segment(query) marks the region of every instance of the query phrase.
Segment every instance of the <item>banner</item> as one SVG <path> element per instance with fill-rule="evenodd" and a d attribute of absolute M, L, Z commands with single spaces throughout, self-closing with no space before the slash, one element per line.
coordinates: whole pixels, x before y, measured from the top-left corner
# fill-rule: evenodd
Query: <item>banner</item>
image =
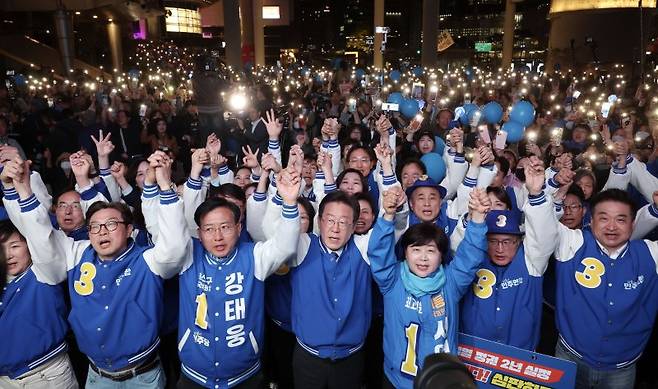
<path fill-rule="evenodd" d="M 437 51 L 443 51 L 445 50 L 454 44 L 454 41 L 451 35 L 447 30 L 444 30 L 438 35 L 437 40 Z"/>
<path fill-rule="evenodd" d="M 576 364 L 572 362 L 494 342 L 460 333 L 459 337 L 458 356 L 466 365 L 473 375 L 479 388 L 534 389 L 574 389 L 576 373 Z"/>

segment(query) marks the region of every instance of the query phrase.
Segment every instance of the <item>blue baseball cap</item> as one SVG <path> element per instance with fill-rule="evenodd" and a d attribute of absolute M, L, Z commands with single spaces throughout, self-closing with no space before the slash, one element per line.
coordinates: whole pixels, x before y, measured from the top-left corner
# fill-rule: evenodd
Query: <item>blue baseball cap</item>
<path fill-rule="evenodd" d="M 426 187 L 435 188 L 439 193 L 442 199 L 446 197 L 447 190 L 446 188 L 438 184 L 433 180 L 426 175 L 421 175 L 411 186 L 406 189 L 406 194 L 408 198 L 411 198 L 412 194 L 417 188 Z"/>
<path fill-rule="evenodd" d="M 486 222 L 488 229 L 487 234 L 500 234 L 521 235 L 525 234 L 520 230 L 520 213 L 512 210 L 491 210 L 486 217 Z"/>

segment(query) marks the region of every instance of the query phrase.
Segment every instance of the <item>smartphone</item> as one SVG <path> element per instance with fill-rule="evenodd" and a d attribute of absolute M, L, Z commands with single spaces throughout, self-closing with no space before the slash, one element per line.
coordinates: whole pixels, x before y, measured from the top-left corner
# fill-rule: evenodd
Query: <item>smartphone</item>
<path fill-rule="evenodd" d="M 412 98 L 416 99 L 417 100 L 422 100 L 424 96 L 425 89 L 425 85 L 422 83 L 413 83 L 412 90 Z"/>
<path fill-rule="evenodd" d="M 382 103 L 381 108 L 382 111 L 391 111 L 398 112 L 399 110 L 399 104 L 389 103 Z"/>
<path fill-rule="evenodd" d="M 145 104 L 142 104 L 140 107 L 139 115 L 140 117 L 144 117 L 146 115 L 147 107 Z"/>
<path fill-rule="evenodd" d="M 49 97 L 47 100 L 48 107 L 52 108 L 54 105 L 54 101 L 52 97 Z"/>
<path fill-rule="evenodd" d="M 109 99 L 107 95 L 103 94 L 101 98 L 102 105 L 104 106 L 108 106 L 109 104 Z"/>
<path fill-rule="evenodd" d="M 483 142 L 487 144 L 491 144 L 491 139 L 489 131 L 487 125 L 479 125 L 478 128 L 478 133 L 480 138 Z"/>
<path fill-rule="evenodd" d="M 356 111 L 356 99 L 352 98 L 351 97 L 348 101 L 348 108 L 349 112 L 353 112 L 352 113 Z"/>
<path fill-rule="evenodd" d="M 497 133 L 495 140 L 494 145 L 495 148 L 501 150 L 505 149 L 508 134 L 507 132 L 502 130 L 498 130 Z"/>
<path fill-rule="evenodd" d="M 579 98 L 578 97 L 582 94 L 580 93 L 582 92 L 575 90 L 572 95 L 574 100 Z"/>
<path fill-rule="evenodd" d="M 529 145 L 530 144 L 535 144 L 537 139 L 538 135 L 536 131 L 528 131 L 527 133 L 526 131 L 526 137 Z"/>
<path fill-rule="evenodd" d="M 438 87 L 435 85 L 434 85 L 430 87 L 430 93 L 429 98 L 431 102 L 435 102 L 438 94 Z"/>
<path fill-rule="evenodd" d="M 553 145 L 557 147 L 561 145 L 562 137 L 564 129 L 560 127 L 555 127 L 551 132 L 551 141 Z"/>
<path fill-rule="evenodd" d="M 601 113 L 602 117 L 604 118 L 608 118 L 609 113 L 612 106 L 612 103 L 610 102 L 604 102 L 603 104 L 602 102 Z"/>

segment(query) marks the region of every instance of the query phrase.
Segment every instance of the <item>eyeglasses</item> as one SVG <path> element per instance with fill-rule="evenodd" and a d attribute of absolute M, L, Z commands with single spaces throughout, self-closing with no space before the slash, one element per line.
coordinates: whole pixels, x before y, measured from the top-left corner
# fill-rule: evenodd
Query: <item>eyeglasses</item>
<path fill-rule="evenodd" d="M 581 209 L 582 209 L 582 205 L 578 204 L 574 204 L 570 205 L 563 205 L 565 212 L 568 210 L 571 212 L 575 212 Z"/>
<path fill-rule="evenodd" d="M 90 234 L 96 234 L 100 233 L 102 227 L 106 228 L 108 232 L 112 232 L 116 230 L 117 229 L 119 224 L 125 224 L 127 225 L 128 223 L 124 221 L 119 221 L 111 220 L 104 223 L 92 223 L 88 225 L 88 229 Z"/>
<path fill-rule="evenodd" d="M 205 225 L 200 228 L 201 232 L 204 234 L 209 234 L 207 235 L 218 233 L 216 232 L 221 232 L 222 235 L 228 235 L 234 232 L 234 231 L 236 227 L 235 225 L 226 224 L 222 224 L 220 225 Z"/>
<path fill-rule="evenodd" d="M 501 239 L 503 240 L 495 239 L 488 239 L 488 243 L 489 245 L 498 246 L 502 244 L 503 248 L 508 248 L 514 245 L 518 242 L 516 239 Z"/>
<path fill-rule="evenodd" d="M 341 219 L 339 220 L 327 218 L 327 219 L 323 218 L 323 219 L 327 225 L 327 226 L 331 228 L 337 225 L 340 230 L 344 230 L 353 225 L 352 223 L 348 223 L 345 219 Z"/>
<path fill-rule="evenodd" d="M 71 203 L 63 202 L 59 202 L 56 207 L 57 209 L 61 210 L 65 210 L 69 208 L 69 207 L 73 210 L 81 210 L 81 206 L 80 202 L 69 202 Z"/>

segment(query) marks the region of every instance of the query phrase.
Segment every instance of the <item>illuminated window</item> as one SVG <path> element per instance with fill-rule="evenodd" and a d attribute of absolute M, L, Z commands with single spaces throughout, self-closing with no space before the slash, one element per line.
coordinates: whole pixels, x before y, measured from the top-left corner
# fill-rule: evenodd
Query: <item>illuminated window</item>
<path fill-rule="evenodd" d="M 262 9 L 262 15 L 263 19 L 280 19 L 280 7 L 278 6 L 263 6 Z"/>
<path fill-rule="evenodd" d="M 202 32 L 200 18 L 200 13 L 195 8 L 194 10 L 181 8 L 165 7 L 167 16 L 166 19 L 166 31 L 169 32 L 194 33 L 200 34 Z"/>

